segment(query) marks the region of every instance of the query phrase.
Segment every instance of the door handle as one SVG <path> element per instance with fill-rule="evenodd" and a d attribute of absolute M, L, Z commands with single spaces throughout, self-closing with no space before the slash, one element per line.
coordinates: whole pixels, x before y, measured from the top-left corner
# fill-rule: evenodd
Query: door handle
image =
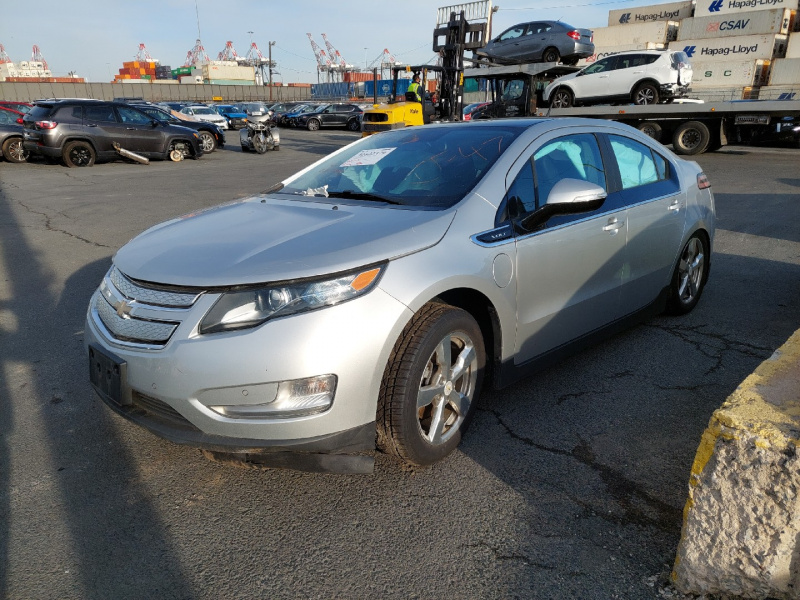
<path fill-rule="evenodd" d="M 609 232 L 614 236 L 624 225 L 624 221 L 620 221 L 615 217 L 613 217 L 608 220 L 608 224 L 603 227 L 603 231 Z"/>
<path fill-rule="evenodd" d="M 678 210 L 679 212 L 682 207 L 682 203 L 680 201 L 676 200 L 673 203 L 668 206 L 668 210 L 677 212 Z"/>

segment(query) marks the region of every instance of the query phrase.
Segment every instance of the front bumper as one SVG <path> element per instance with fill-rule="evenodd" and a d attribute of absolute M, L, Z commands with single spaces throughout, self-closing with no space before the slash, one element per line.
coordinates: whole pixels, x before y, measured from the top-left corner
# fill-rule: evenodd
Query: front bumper
<path fill-rule="evenodd" d="M 173 322 L 178 324 L 165 343 L 145 344 L 116 337 L 104 324 L 97 307 L 106 301 L 98 290 L 92 298 L 85 325 L 85 342 L 93 369 L 96 365 L 97 350 L 120 368 L 119 389 L 114 393 L 95 385 L 96 392 L 118 414 L 173 442 L 236 455 L 272 455 L 272 459 L 286 463 L 288 453 L 300 455 L 297 469 L 323 460 L 308 455 L 362 452 L 375 448 L 375 414 L 382 375 L 394 340 L 409 317 L 409 309 L 378 288 L 361 297 L 335 306 L 270 321 L 256 328 L 227 333 L 199 335 L 197 326 L 219 295 L 203 293 L 193 306 L 183 311 L 168 311 Z M 260 406 L 274 401 L 277 383 L 322 375 L 336 374 L 337 383 L 332 405 L 323 413 L 291 417 L 231 418 L 213 410 L 214 406 Z M 140 320 L 152 327 L 158 308 L 133 301 L 134 309 L 122 321 Z"/>

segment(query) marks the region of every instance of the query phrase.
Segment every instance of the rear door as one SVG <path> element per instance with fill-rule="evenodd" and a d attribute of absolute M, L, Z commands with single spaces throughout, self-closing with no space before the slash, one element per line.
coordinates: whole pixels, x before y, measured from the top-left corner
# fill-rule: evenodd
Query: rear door
<path fill-rule="evenodd" d="M 650 55 L 636 54 L 623 54 L 618 56 L 614 71 L 608 81 L 609 85 L 609 94 L 615 96 L 630 95 L 637 83 L 639 82 L 646 76 Z"/>
<path fill-rule="evenodd" d="M 126 139 L 126 128 L 119 122 L 112 104 L 84 104 L 83 119 L 83 130 L 93 141 L 98 154 L 110 155 L 116 153 L 112 142 Z"/>

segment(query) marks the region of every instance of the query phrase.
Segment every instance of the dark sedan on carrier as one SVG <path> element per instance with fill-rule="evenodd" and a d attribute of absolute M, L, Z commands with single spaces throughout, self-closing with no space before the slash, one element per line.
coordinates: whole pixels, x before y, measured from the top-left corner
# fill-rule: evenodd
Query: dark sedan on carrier
<path fill-rule="evenodd" d="M 580 29 L 560 21 L 534 21 L 536 22 L 522 23 L 511 27 L 492 40 L 483 48 L 475 52 L 478 57 L 500 64 L 514 64 L 526 62 L 562 63 L 572 65 L 577 64 L 578 60 L 592 56 L 595 50 L 592 31 L 588 29 Z"/>

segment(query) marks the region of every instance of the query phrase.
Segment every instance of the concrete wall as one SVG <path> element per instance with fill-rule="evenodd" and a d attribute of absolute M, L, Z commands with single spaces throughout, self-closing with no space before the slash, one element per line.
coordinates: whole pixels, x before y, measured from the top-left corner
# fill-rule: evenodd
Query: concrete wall
<path fill-rule="evenodd" d="M 164 84 L 160 83 L 146 84 L 78 83 L 74 84 L 60 83 L 16 83 L 0 82 L 0 100 L 29 101 L 46 98 L 92 98 L 110 100 L 116 97 L 140 97 L 150 101 L 193 101 L 210 102 L 215 97 L 220 97 L 227 102 L 265 100 L 282 101 L 310 99 L 310 88 L 296 87 L 271 87 L 271 95 L 269 87 L 249 85 L 224 85 Z"/>

